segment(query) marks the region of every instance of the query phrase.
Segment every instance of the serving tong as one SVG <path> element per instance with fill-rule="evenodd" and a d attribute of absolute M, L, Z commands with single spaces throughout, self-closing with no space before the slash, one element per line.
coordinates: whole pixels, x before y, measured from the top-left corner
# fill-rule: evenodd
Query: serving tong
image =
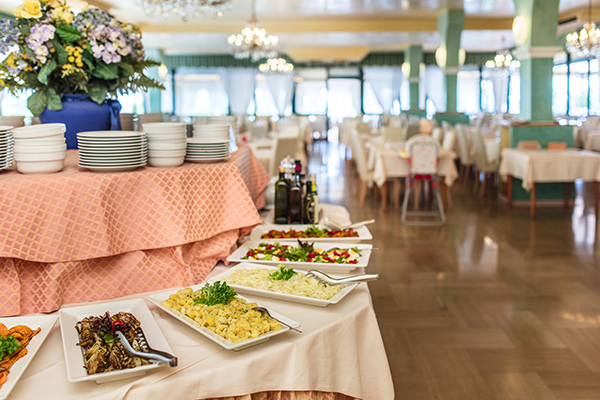
<path fill-rule="evenodd" d="M 379 274 L 364 274 L 341 278 L 334 278 L 318 270 L 311 270 L 306 273 L 306 275 L 327 283 L 332 285 L 341 284 L 359 283 L 377 280 L 379 279 Z"/>
<path fill-rule="evenodd" d="M 359 228 L 366 225 L 374 223 L 375 221 L 374 219 L 362 221 L 351 224 L 341 224 L 328 218 L 326 214 L 323 219 L 323 224 L 327 227 L 331 229 L 340 230 L 342 230 L 354 228 Z"/>
<path fill-rule="evenodd" d="M 133 349 L 133 348 L 125 336 L 120 330 L 116 330 L 116 333 L 127 352 L 133 356 L 145 359 L 159 365 L 168 365 L 171 367 L 176 367 L 178 362 L 178 358 L 166 352 L 154 349 L 150 347 L 141 328 L 137 327 L 138 328 L 132 328 L 139 345 L 143 352 L 139 352 Z"/>
<path fill-rule="evenodd" d="M 297 332 L 302 333 L 303 332 L 296 328 L 295 328 L 284 322 L 279 319 L 272 316 L 267 308 L 259 306 L 255 307 L 252 308 L 252 309 L 257 311 L 266 313 L 268 316 L 276 320 L 283 325 L 284 325 L 293 330 Z"/>

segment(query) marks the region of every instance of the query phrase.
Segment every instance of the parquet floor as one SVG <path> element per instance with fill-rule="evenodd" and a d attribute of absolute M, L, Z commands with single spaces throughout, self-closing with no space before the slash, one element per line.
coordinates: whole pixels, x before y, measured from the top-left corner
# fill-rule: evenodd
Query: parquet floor
<path fill-rule="evenodd" d="M 447 225 L 441 228 L 407 227 L 400 223 L 400 211 L 391 207 L 383 214 L 372 193 L 368 193 L 365 207 L 359 208 L 356 194 L 357 186 L 346 162 L 340 159 L 341 150 L 334 144 L 318 143 L 310 153 L 309 171 L 317 174 L 320 201 L 343 205 L 348 208 L 354 221 L 375 218 L 377 222 L 371 228 L 377 250 L 372 255 L 368 271 L 382 275 L 380 280 L 369 284 L 393 377 L 397 399 L 517 400 L 577 400 L 600 399 L 600 267 L 596 225 L 588 188 L 580 185 L 574 208 L 538 208 L 537 220 L 530 220 L 528 208 L 507 209 L 505 204 L 488 194 L 483 200 L 471 193 L 472 183 L 452 188 L 454 206 L 449 212 Z"/>

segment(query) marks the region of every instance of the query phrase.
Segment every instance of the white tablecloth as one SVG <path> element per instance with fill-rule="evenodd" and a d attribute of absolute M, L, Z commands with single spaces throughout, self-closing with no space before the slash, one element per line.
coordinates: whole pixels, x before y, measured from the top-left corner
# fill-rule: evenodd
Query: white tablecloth
<path fill-rule="evenodd" d="M 370 141 L 366 143 L 369 150 L 369 156 L 368 163 L 369 169 L 373 171 L 373 180 L 380 188 L 385 183 L 387 179 L 403 177 L 407 177 L 409 174 L 408 160 L 400 156 L 398 151 L 403 148 L 404 142 L 390 143 L 384 143 L 377 141 Z M 448 152 L 441 149 L 438 170 L 438 175 L 444 177 L 444 182 L 450 188 L 459 175 L 455 165 L 454 160 L 457 155 L 453 152 Z"/>
<path fill-rule="evenodd" d="M 70 383 L 67 379 L 60 331 L 58 322 L 12 392 L 11 400 L 70 399 L 161 399 L 194 400 L 203 398 L 232 396 L 274 390 L 302 391 L 309 390 L 341 393 L 363 399 L 383 400 L 395 398 L 388 363 L 367 287 L 362 283 L 337 305 L 321 308 L 257 297 L 246 296 L 301 323 L 302 335 L 291 331 L 273 338 L 268 342 L 237 352 L 226 350 L 147 302 L 152 313 L 179 361 L 178 368 L 165 367 L 156 369 L 141 377 L 101 384 L 90 382 Z M 216 268 L 211 275 L 225 271 L 225 266 Z M 146 294 L 126 297 L 131 298 L 145 297 Z"/>
<path fill-rule="evenodd" d="M 576 149 L 561 151 L 535 150 L 504 149 L 502 153 L 502 160 L 499 173 L 504 177 L 509 175 L 523 180 L 522 187 L 527 190 L 531 189 L 534 182 L 570 182 L 580 179 L 587 181 L 600 181 L 600 154 L 592 152 L 575 150 Z"/>

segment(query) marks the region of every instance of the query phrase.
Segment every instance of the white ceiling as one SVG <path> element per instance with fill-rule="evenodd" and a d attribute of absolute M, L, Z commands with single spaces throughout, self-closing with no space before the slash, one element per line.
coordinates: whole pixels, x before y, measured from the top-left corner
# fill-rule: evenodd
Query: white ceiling
<path fill-rule="evenodd" d="M 286 48 L 314 46 L 367 46 L 372 51 L 388 51 L 401 50 L 409 44 L 423 44 L 426 50 L 433 50 L 439 46 L 439 37 L 435 28 L 435 20 L 443 9 L 464 7 L 467 19 L 512 17 L 514 12 L 513 0 L 256 0 L 256 15 L 269 34 L 277 34 L 280 38 L 280 51 L 285 52 Z M 89 0 L 89 2 L 105 9 L 121 20 L 138 24 L 142 27 L 144 44 L 149 48 L 160 48 L 167 54 L 222 54 L 230 52 L 226 39 L 230 34 L 239 32 L 251 17 L 251 0 L 232 0 L 233 9 L 225 12 L 222 17 L 215 19 L 209 16 L 201 16 L 184 23 L 177 17 L 146 16 L 136 0 Z M 504 27 L 503 29 L 487 30 L 464 30 L 462 37 L 462 46 L 468 51 L 494 51 L 500 48 L 505 37 L 507 47 L 514 44 L 512 32 Z M 376 29 L 370 31 L 338 28 L 327 30 L 332 23 L 346 24 L 350 28 L 356 23 L 370 21 L 371 26 L 376 26 L 378 21 L 398 21 L 397 27 L 391 31 Z M 560 0 L 560 13 L 587 6 L 587 0 Z M 0 11 L 9 12 L 22 0 L 1 0 Z M 67 4 L 76 10 L 82 7 L 82 0 L 67 0 Z M 417 20 L 434 27 L 420 29 Z M 403 21 L 412 23 L 410 28 L 403 30 Z M 269 25 L 276 27 L 274 31 L 269 29 Z M 599 6 L 600 0 L 594 0 Z"/>

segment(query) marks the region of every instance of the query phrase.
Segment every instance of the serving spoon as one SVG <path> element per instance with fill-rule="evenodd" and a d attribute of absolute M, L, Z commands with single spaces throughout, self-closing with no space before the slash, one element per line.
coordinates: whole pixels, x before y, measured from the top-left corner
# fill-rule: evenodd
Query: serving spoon
<path fill-rule="evenodd" d="M 253 307 L 252 309 L 257 311 L 266 313 L 268 316 L 276 320 L 281 323 L 281 324 L 286 326 L 291 329 L 300 333 L 302 333 L 303 332 L 296 328 L 295 328 L 284 322 L 274 317 L 270 314 L 269 310 L 264 307 L 258 306 L 257 307 Z"/>

